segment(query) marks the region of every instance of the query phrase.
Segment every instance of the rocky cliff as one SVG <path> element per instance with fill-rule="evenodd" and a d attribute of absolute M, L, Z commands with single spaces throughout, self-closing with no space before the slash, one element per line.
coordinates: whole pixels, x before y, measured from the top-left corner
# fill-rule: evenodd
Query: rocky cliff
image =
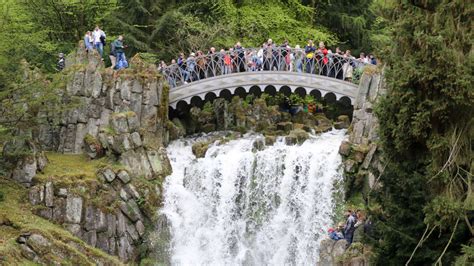
<path fill-rule="evenodd" d="M 166 128 L 168 119 L 168 89 L 153 65 L 147 65 L 137 56 L 130 60 L 131 68 L 118 71 L 105 68 L 103 63 L 95 52 L 88 53 L 82 46 L 69 56 L 63 74 L 65 87 L 60 90 L 64 105 L 62 114 L 49 114 L 56 123 L 43 123 L 30 143 L 22 144 L 28 155 L 19 157 L 12 172 L 12 178 L 30 188 L 28 198 L 36 214 L 63 227 L 73 235 L 88 244 L 89 248 L 97 248 L 111 255 L 117 256 L 123 262 L 136 262 L 144 258 L 153 259 L 154 263 L 167 263 L 166 252 L 168 240 L 167 221 L 157 213 L 161 203 L 161 185 L 164 178 L 172 172 L 164 145 L 168 141 Z M 11 144 L 12 150 L 19 146 Z M 42 261 L 39 255 L 37 261 Z M 9 149 L 7 144 L 4 151 Z"/>
<path fill-rule="evenodd" d="M 373 109 L 378 99 L 386 93 L 383 77 L 380 68 L 372 67 L 366 67 L 360 81 L 359 90 L 354 108 L 353 117 L 349 132 L 349 140 L 342 143 L 340 149 L 340 154 L 344 156 L 344 170 L 346 190 L 347 193 L 346 198 L 353 196 L 350 193 L 355 191 L 362 192 L 365 199 L 370 190 L 374 188 L 377 184 L 377 176 L 382 173 L 384 167 L 378 151 L 378 121 L 373 111 Z"/>

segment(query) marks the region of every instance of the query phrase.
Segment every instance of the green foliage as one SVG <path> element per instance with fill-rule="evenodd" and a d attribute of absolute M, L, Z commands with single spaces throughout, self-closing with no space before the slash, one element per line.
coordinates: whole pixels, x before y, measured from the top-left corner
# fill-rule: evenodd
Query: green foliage
<path fill-rule="evenodd" d="M 210 113 L 213 113 L 213 108 L 212 103 L 208 101 L 208 102 L 205 103 L 202 109 L 202 111 Z"/>
<path fill-rule="evenodd" d="M 316 102 L 316 98 L 315 100 L 314 96 L 310 95 L 306 95 L 304 99 L 304 103 L 307 105 L 310 104 L 315 104 Z"/>
<path fill-rule="evenodd" d="M 305 102 L 305 100 L 299 95 L 295 93 L 296 94 L 291 94 L 289 98 L 289 101 L 291 105 L 303 105 Z"/>
<path fill-rule="evenodd" d="M 380 135 L 384 156 L 388 164 L 380 179 L 384 186 L 374 195 L 382 210 L 375 215 L 380 241 L 374 242 L 380 263 L 390 256 L 393 264 L 405 264 L 420 241 L 422 242 L 411 260 L 412 264 L 452 263 L 460 253 L 462 244 L 469 244 L 473 237 L 471 221 L 474 217 L 467 201 L 472 198 L 472 148 L 474 101 L 472 86 L 473 75 L 472 44 L 472 17 L 474 9 L 466 0 L 451 1 L 421 2 L 391 1 L 390 9 L 381 11 L 390 27 L 384 30 L 390 32 L 391 44 L 385 51 L 382 59 L 391 67 L 386 71 L 387 95 L 375 109 L 380 122 Z M 425 230 L 435 232 L 422 236 Z"/>

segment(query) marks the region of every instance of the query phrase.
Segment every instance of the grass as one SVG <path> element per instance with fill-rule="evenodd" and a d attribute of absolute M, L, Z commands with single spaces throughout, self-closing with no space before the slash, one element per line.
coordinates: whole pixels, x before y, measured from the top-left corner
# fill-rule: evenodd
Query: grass
<path fill-rule="evenodd" d="M 43 181 L 53 177 L 55 180 L 75 182 L 79 180 L 87 181 L 88 180 L 97 180 L 96 175 L 97 171 L 108 163 L 106 158 L 95 160 L 91 160 L 84 154 L 78 154 L 80 155 L 72 154 L 46 153 L 49 162 L 43 172 L 37 175 L 38 180 Z"/>
<path fill-rule="evenodd" d="M 0 264 L 11 265 L 36 265 L 22 257 L 20 251 L 19 246 L 16 242 L 16 238 L 22 233 L 27 232 L 33 232 L 38 233 L 49 239 L 53 246 L 51 250 L 57 250 L 61 253 L 71 255 L 63 260 L 65 264 L 75 264 L 88 265 L 95 264 L 93 258 L 99 258 L 104 261 L 116 265 L 122 264 L 117 259 L 97 249 L 89 247 L 81 240 L 75 237 L 63 228 L 40 217 L 35 215 L 32 211 L 33 207 L 28 203 L 28 190 L 6 178 L 0 177 L 0 192 L 4 194 L 4 201 L 0 202 L 0 225 L 0 243 L 0 257 L 3 259 Z M 62 260 L 53 254 L 45 255 L 56 260 Z M 73 245 L 79 246 L 82 252 L 79 252 Z M 5 221 L 8 221 L 7 226 Z"/>

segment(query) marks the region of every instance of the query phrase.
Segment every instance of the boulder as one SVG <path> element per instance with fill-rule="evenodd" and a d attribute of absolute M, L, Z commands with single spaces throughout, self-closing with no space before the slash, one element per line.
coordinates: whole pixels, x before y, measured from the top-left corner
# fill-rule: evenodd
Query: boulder
<path fill-rule="evenodd" d="M 285 132 L 286 133 L 291 132 L 289 131 L 293 130 L 293 123 L 291 122 L 281 122 L 277 124 L 277 130 L 281 130 Z"/>
<path fill-rule="evenodd" d="M 20 251 L 22 256 L 31 261 L 36 262 L 37 262 L 38 264 L 39 260 L 37 256 L 37 255 L 31 248 L 24 244 L 21 244 L 20 247 Z"/>
<path fill-rule="evenodd" d="M 253 143 L 253 149 L 256 151 L 260 151 L 264 149 L 265 149 L 265 139 L 261 138 L 257 138 Z"/>
<path fill-rule="evenodd" d="M 39 234 L 32 234 L 27 240 L 27 245 L 36 253 L 40 255 L 45 255 L 45 254 L 50 252 L 50 249 L 52 245 L 50 241 L 41 235 Z"/>
<path fill-rule="evenodd" d="M 357 167 L 357 163 L 353 160 L 351 159 L 344 161 L 344 170 L 348 173 L 355 173 Z"/>
<path fill-rule="evenodd" d="M 301 129 L 294 129 L 296 130 L 292 130 L 289 135 L 285 137 L 285 142 L 287 145 L 291 145 L 300 144 L 307 140 L 309 138 L 309 134 L 305 131 Z"/>
<path fill-rule="evenodd" d="M 350 120 L 349 116 L 345 115 L 339 115 L 337 119 L 337 123 L 338 123 L 340 127 L 345 129 L 349 128 L 350 124 Z"/>
<path fill-rule="evenodd" d="M 276 137 L 271 135 L 266 135 L 265 138 L 265 145 L 270 146 L 274 144 L 276 140 Z"/>
<path fill-rule="evenodd" d="M 12 172 L 11 177 L 14 180 L 28 187 L 29 186 L 31 185 L 32 179 L 36 176 L 37 166 L 37 162 L 35 156 L 31 155 L 30 155 L 19 159 L 16 164 L 16 166 Z"/>
<path fill-rule="evenodd" d="M 200 141 L 202 142 L 197 142 L 192 145 L 192 151 L 196 158 L 204 158 L 207 151 L 210 145 L 210 143 L 206 141 Z"/>
<path fill-rule="evenodd" d="M 343 141 L 340 146 L 339 149 L 339 154 L 343 155 L 344 156 L 348 156 L 350 154 L 351 150 L 351 143 L 347 141 Z"/>

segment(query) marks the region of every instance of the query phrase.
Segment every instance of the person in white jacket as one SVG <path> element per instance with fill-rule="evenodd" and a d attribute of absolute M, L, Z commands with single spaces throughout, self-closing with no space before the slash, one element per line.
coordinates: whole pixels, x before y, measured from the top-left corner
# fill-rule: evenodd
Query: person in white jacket
<path fill-rule="evenodd" d="M 97 25 L 95 29 L 92 33 L 93 43 L 95 49 L 97 49 L 102 58 L 103 55 L 103 50 L 106 36 L 104 32 L 104 31 L 101 30 L 98 25 Z"/>

